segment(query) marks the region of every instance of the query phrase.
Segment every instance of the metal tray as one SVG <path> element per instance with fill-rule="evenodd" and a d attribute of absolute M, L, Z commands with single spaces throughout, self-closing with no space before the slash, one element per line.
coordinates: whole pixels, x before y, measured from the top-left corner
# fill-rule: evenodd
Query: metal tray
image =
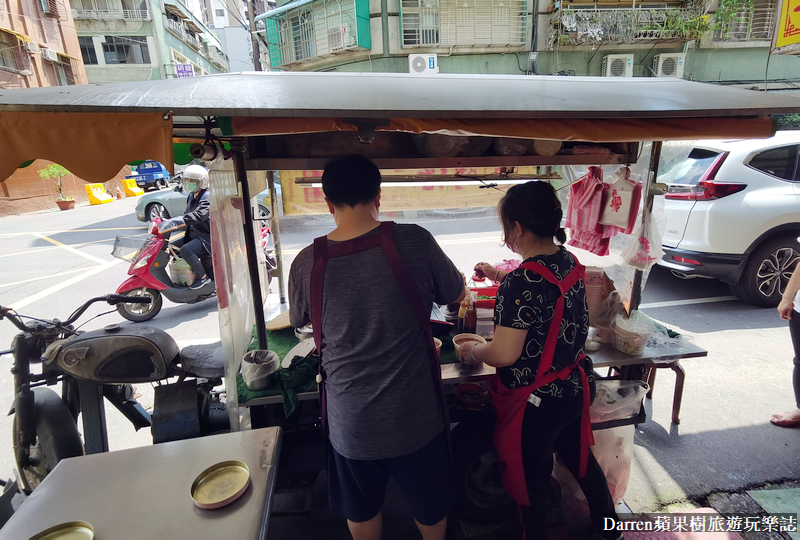
<path fill-rule="evenodd" d="M 246 490 L 250 483 L 250 471 L 248 466 L 240 461 L 223 461 L 212 466 L 203 471 L 194 481 L 191 487 L 191 495 L 195 505 L 204 509 L 215 509 L 228 505 L 240 497 Z"/>
<path fill-rule="evenodd" d="M 81 521 L 74 521 L 60 524 L 50 528 L 37 534 L 30 538 L 30 540 L 94 540 L 94 529 L 89 523 Z"/>

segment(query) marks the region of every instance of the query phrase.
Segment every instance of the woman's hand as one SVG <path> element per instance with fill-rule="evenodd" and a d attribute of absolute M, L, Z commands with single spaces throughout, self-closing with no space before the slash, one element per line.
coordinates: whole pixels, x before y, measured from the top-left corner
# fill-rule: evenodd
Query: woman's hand
<path fill-rule="evenodd" d="M 460 345 L 460 361 L 465 364 L 472 365 L 480 364 L 482 362 L 474 360 L 472 352 L 474 348 L 479 342 L 475 341 L 467 341 Z"/>
<path fill-rule="evenodd" d="M 793 299 L 787 300 L 782 298 L 777 308 L 781 319 L 790 320 L 792 316 L 793 306 Z"/>
<path fill-rule="evenodd" d="M 485 262 L 480 262 L 475 265 L 474 270 L 474 274 L 473 279 L 482 280 L 487 278 L 494 281 L 498 281 L 499 270 L 490 264 Z"/>

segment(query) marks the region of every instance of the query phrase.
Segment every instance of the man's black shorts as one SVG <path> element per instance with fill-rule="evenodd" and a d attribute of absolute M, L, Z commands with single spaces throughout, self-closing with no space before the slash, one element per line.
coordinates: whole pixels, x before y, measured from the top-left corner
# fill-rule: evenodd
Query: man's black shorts
<path fill-rule="evenodd" d="M 453 503 L 453 495 L 450 483 L 446 436 L 443 431 L 424 447 L 410 454 L 382 460 L 356 460 L 343 457 L 331 447 L 328 459 L 328 474 L 329 494 L 331 509 L 353 522 L 365 522 L 375 517 L 382 508 L 388 478 L 392 477 L 410 504 L 415 519 L 422 525 L 431 526 L 438 523 L 447 516 Z"/>

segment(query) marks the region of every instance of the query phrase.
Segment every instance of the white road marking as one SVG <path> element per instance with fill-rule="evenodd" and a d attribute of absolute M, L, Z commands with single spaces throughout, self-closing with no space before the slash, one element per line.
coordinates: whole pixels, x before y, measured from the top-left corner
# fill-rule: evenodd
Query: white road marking
<path fill-rule="evenodd" d="M 12 309 L 19 309 L 72 285 L 88 278 L 122 262 L 121 260 L 114 260 L 92 268 L 84 273 L 62 282 L 33 295 L 16 302 L 12 303 Z"/>
<path fill-rule="evenodd" d="M 85 267 L 80 269 L 71 270 L 58 273 L 41 276 L 15 282 L 9 283 L 3 283 L 2 286 L 3 288 L 17 285 L 54 277 L 82 272 L 86 271 Z"/>
<path fill-rule="evenodd" d="M 102 265 L 107 263 L 107 261 L 94 256 L 83 252 L 68 245 L 59 242 L 39 233 L 32 233 L 32 235 L 39 238 L 54 244 L 68 251 Z"/>
<path fill-rule="evenodd" d="M 54 246 L 52 247 L 48 247 L 32 249 L 27 251 L 9 253 L 0 255 L 0 258 L 21 255 L 36 254 L 41 252 L 53 250 L 62 248 L 59 246 Z M 66 246 L 77 247 L 92 244 L 110 242 L 114 242 L 116 238 L 107 239 L 71 244 L 65 244 Z M 140 233 L 142 234 L 130 235 L 132 237 L 143 236 L 148 233 Z"/>
<path fill-rule="evenodd" d="M 721 302 L 737 300 L 739 299 L 734 296 L 724 296 L 720 297 L 709 297 L 660 302 L 646 303 L 640 305 L 638 309 L 648 309 L 666 307 L 672 307 L 686 305 Z"/>
<path fill-rule="evenodd" d="M 139 226 L 132 227 L 111 228 L 89 229 L 79 229 L 59 230 L 28 232 L 4 233 L 0 234 L 0 238 L 7 238 L 35 234 L 53 235 L 71 232 L 93 232 L 106 231 L 129 230 L 136 230 L 147 229 L 147 227 Z"/>

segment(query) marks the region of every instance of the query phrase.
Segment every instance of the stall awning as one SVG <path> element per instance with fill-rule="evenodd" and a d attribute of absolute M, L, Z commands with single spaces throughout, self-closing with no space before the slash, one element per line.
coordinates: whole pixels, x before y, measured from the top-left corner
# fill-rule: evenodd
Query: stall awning
<path fill-rule="evenodd" d="M 162 114 L 110 113 L 60 113 L 46 112 L 38 113 L 0 112 L 0 138 L 3 149 L 3 158 L 0 162 L 0 181 L 7 179 L 21 164 L 34 159 L 44 159 L 60 164 L 87 182 L 104 182 L 114 177 L 125 164 L 142 159 L 151 159 L 160 162 L 172 170 L 173 158 L 171 118 L 165 120 Z"/>
<path fill-rule="evenodd" d="M 257 16 L 255 17 L 255 21 L 257 22 L 268 18 L 272 18 L 276 16 L 301 6 L 310 3 L 314 0 L 296 0 L 283 5 L 278 8 Z"/>
<path fill-rule="evenodd" d="M 462 136 L 510 137 L 602 143 L 665 140 L 744 138 L 766 138 L 774 133 L 773 121 L 767 117 L 746 118 L 720 118 L 706 119 L 684 118 L 634 119 L 496 119 L 392 119 L 384 126 L 377 126 L 375 130 Z M 232 118 L 231 126 L 233 135 L 244 136 L 311 133 L 333 131 L 357 131 L 357 126 L 340 119 L 306 118 L 251 118 Z"/>
<path fill-rule="evenodd" d="M 171 3 L 165 2 L 164 5 L 166 11 L 176 16 L 181 19 L 188 19 L 190 18 L 183 8 Z"/>
<path fill-rule="evenodd" d="M 716 138 L 761 138 L 772 134 L 771 115 L 800 112 L 800 96 L 750 91 L 677 79 L 578 77 L 451 75 L 420 77 L 407 74 L 376 74 L 292 72 L 226 74 L 180 79 L 0 91 L 0 147 L 4 152 L 1 172 L 4 179 L 22 162 L 41 157 L 72 166 L 82 178 L 104 180 L 114 175 L 124 164 L 137 159 L 153 159 L 172 166 L 172 135 L 183 136 L 189 133 L 162 119 L 165 114 L 183 118 L 202 128 L 202 117 L 231 118 L 226 135 L 239 136 L 355 130 L 354 123 L 373 122 L 377 129 L 411 133 L 470 134 L 595 142 L 638 141 Z M 6 149 L 13 151 L 6 160 Z"/>

